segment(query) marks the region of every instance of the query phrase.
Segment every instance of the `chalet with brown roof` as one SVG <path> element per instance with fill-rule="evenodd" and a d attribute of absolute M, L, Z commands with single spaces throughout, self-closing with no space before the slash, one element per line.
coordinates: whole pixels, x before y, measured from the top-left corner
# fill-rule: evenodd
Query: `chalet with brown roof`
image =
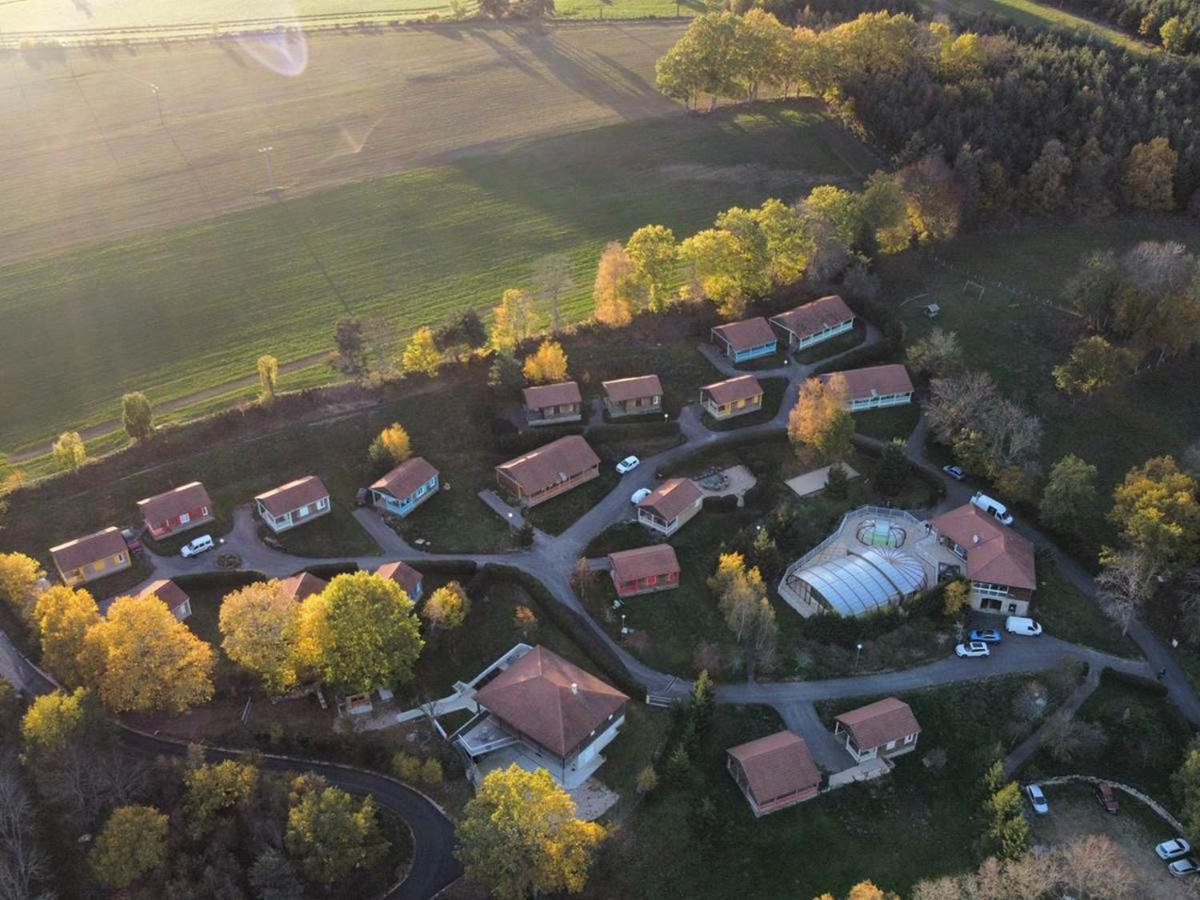
<path fill-rule="evenodd" d="M 331 508 L 329 492 L 318 477 L 310 475 L 292 481 L 255 497 L 257 509 L 264 523 L 277 534 L 311 521 L 328 513 Z"/>
<path fill-rule="evenodd" d="M 878 758 L 889 758 L 907 753 L 915 750 L 921 729 L 909 705 L 896 698 L 887 698 L 836 716 L 834 736 L 844 744 L 848 753 L 859 763 Z"/>
<path fill-rule="evenodd" d="M 578 422 L 582 417 L 582 398 L 577 382 L 569 381 L 560 383 L 528 387 L 523 389 L 524 408 L 528 424 L 532 426 Z"/>
<path fill-rule="evenodd" d="M 702 509 L 703 494 L 693 480 L 684 478 L 677 478 L 666 481 L 640 502 L 637 508 L 638 522 L 666 536 L 671 536 Z"/>
<path fill-rule="evenodd" d="M 714 327 L 710 331 L 711 342 L 719 348 L 722 354 L 735 363 L 745 362 L 775 353 L 777 348 L 777 337 L 767 320 L 761 316 Z"/>
<path fill-rule="evenodd" d="M 851 412 L 910 404 L 914 389 L 905 366 L 900 364 L 888 364 L 838 372 L 820 376 L 823 382 L 840 375 L 847 388 L 847 402 L 844 408 Z"/>
<path fill-rule="evenodd" d="M 131 568 L 131 562 L 128 548 L 119 530 L 114 526 L 101 531 L 51 548 L 50 553 L 60 576 L 66 585 L 73 587 Z"/>
<path fill-rule="evenodd" d="M 374 573 L 397 583 L 415 603 L 421 599 L 423 591 L 423 574 L 404 562 L 398 560 L 380 565 Z"/>
<path fill-rule="evenodd" d="M 934 518 L 929 524 L 940 544 L 965 561 L 965 576 L 971 582 L 971 601 L 974 609 L 1007 615 L 1027 616 L 1033 593 L 1037 586 L 1034 548 L 1030 541 L 969 503 Z"/>
<path fill-rule="evenodd" d="M 138 510 L 153 538 L 162 539 L 212 521 L 214 515 L 211 501 L 203 485 L 198 482 L 192 482 L 166 492 L 138 501 Z"/>
<path fill-rule="evenodd" d="M 163 601 L 177 620 L 184 621 L 192 615 L 192 609 L 189 596 L 175 581 L 168 579 L 159 579 L 148 585 L 139 592 L 138 597 L 154 596 Z"/>
<path fill-rule="evenodd" d="M 404 518 L 439 490 L 439 471 L 422 457 L 417 456 L 404 461 L 371 485 L 369 489 L 372 504 L 381 511 Z"/>
<path fill-rule="evenodd" d="M 648 375 L 604 381 L 602 385 L 605 395 L 605 408 L 610 416 L 614 418 L 661 413 L 663 409 L 663 390 L 659 377 L 652 374 Z"/>
<path fill-rule="evenodd" d="M 772 317 L 769 323 L 791 351 L 803 350 L 851 330 L 854 326 L 855 314 L 839 295 L 829 295 Z"/>
<path fill-rule="evenodd" d="M 600 460 L 582 436 L 570 435 L 554 441 L 524 455 L 497 466 L 495 470 L 498 486 L 522 506 L 532 507 L 598 477 Z"/>
<path fill-rule="evenodd" d="M 298 602 L 302 601 L 308 597 L 323 592 L 328 585 L 327 581 L 308 572 L 302 572 L 279 581 L 279 589 L 282 595 Z"/>
<path fill-rule="evenodd" d="M 777 733 L 729 748 L 726 757 L 727 769 L 743 793 L 757 818 L 818 796 L 821 788 L 822 776 L 810 753 L 804 740 L 788 729 Z"/>
<path fill-rule="evenodd" d="M 464 751 L 471 762 L 471 777 L 478 782 L 481 768 L 494 768 L 514 762 L 526 769 L 544 768 L 560 784 L 570 790 L 585 782 L 605 761 L 600 752 L 616 737 L 624 722 L 625 708 L 629 698 L 619 690 L 543 647 L 534 647 L 480 686 L 474 696 L 480 712 L 453 736 L 454 743 Z"/>
<path fill-rule="evenodd" d="M 608 554 L 611 578 L 620 597 L 627 597 L 654 592 L 673 589 L 679 586 L 680 568 L 674 549 L 667 543 Z"/>
<path fill-rule="evenodd" d="M 715 419 L 722 420 L 755 412 L 762 408 L 763 398 L 763 391 L 757 379 L 750 375 L 744 375 L 705 386 L 700 389 L 700 403 L 704 410 Z"/>

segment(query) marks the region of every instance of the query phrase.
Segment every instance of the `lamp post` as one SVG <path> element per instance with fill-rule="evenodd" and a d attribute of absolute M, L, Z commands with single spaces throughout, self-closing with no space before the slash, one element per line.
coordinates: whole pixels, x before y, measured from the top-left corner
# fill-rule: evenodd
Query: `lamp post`
<path fill-rule="evenodd" d="M 160 121 L 160 126 L 165 127 L 165 123 L 161 106 L 160 91 L 159 87 L 156 84 L 150 83 L 149 86 L 154 95 L 158 117 Z"/>
<path fill-rule="evenodd" d="M 269 145 L 258 149 L 258 153 L 263 154 L 265 159 L 269 183 L 269 191 L 275 194 L 276 190 L 271 159 L 271 153 L 273 146 Z"/>
<path fill-rule="evenodd" d="M 855 672 L 857 672 L 859 667 L 859 661 L 861 656 L 861 652 L 863 648 L 863 644 L 860 642 L 856 644 Z"/>
<path fill-rule="evenodd" d="M 626 618 L 626 614 L 622 613 L 621 616 L 621 635 L 628 635 L 628 629 L 625 623 Z"/>

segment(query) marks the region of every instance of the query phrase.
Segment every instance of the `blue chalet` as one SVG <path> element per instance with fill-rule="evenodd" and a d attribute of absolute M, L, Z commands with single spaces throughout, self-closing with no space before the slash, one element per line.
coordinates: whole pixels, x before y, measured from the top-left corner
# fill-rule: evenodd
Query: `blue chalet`
<path fill-rule="evenodd" d="M 777 336 L 765 318 L 758 317 L 711 328 L 711 340 L 721 351 L 723 355 L 735 363 L 743 362 L 774 354 L 777 348 Z"/>
<path fill-rule="evenodd" d="M 405 461 L 370 486 L 371 503 L 379 510 L 403 517 L 407 515 L 437 491 L 439 486 L 439 472 L 422 457 L 414 457 Z"/>

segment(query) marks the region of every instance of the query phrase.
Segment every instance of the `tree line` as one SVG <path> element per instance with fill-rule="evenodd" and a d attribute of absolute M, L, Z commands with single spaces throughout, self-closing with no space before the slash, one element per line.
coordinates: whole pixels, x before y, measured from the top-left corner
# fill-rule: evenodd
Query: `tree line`
<path fill-rule="evenodd" d="M 1065 0 L 1065 5 L 1078 10 L 1087 16 L 1112 22 L 1123 30 L 1160 45 L 1168 52 L 1176 54 L 1191 54 L 1200 50 L 1200 10 L 1190 0 Z"/>

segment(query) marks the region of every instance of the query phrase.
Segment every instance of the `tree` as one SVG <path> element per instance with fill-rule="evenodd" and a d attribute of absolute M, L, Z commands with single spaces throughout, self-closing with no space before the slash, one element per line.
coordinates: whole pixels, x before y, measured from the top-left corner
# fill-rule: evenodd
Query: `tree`
<path fill-rule="evenodd" d="M 935 327 L 925 336 L 909 346 L 906 352 L 906 356 L 909 367 L 920 373 L 930 377 L 943 378 L 957 373 L 962 368 L 963 360 L 962 349 L 956 334 Z"/>
<path fill-rule="evenodd" d="M 524 385 L 524 379 L 522 366 L 510 349 L 495 352 L 493 363 L 489 369 L 487 381 L 489 387 L 499 390 L 514 391 Z"/>
<path fill-rule="evenodd" d="M 698 674 L 693 686 L 691 696 L 691 708 L 698 732 L 704 732 L 708 728 L 715 709 L 715 687 L 712 679 L 706 669 L 702 669 Z"/>
<path fill-rule="evenodd" d="M 897 178 L 891 174 L 878 171 L 870 176 L 861 196 L 859 207 L 863 224 L 870 233 L 870 237 L 879 253 L 886 255 L 902 252 L 912 245 L 913 229 L 909 218 L 905 195 Z"/>
<path fill-rule="evenodd" d="M 567 357 L 561 345 L 557 341 L 546 339 L 539 346 L 535 352 L 525 359 L 522 372 L 529 382 L 535 384 L 556 383 L 564 380 L 567 375 Z"/>
<path fill-rule="evenodd" d="M 1022 181 L 1022 189 L 1035 211 L 1045 215 L 1054 215 L 1066 209 L 1068 200 L 1067 181 L 1073 169 L 1072 161 L 1063 143 L 1056 139 L 1049 139 L 1043 146 L 1041 153 L 1031 166 Z"/>
<path fill-rule="evenodd" d="M 1189 565 L 1200 557 L 1200 501 L 1197 496 L 1197 483 L 1191 476 L 1180 471 L 1171 456 L 1151 458 L 1142 466 L 1131 469 L 1114 493 L 1114 506 L 1108 516 L 1121 530 L 1122 537 L 1134 547 L 1144 551 L 1156 561 Z"/>
<path fill-rule="evenodd" d="M 106 617 L 89 628 L 84 638 L 81 660 L 86 684 L 95 687 L 104 705 L 116 712 L 134 711 L 143 712 L 161 711 L 181 713 L 190 706 L 210 700 L 214 689 L 211 678 L 214 662 L 213 649 L 194 635 L 188 627 L 174 617 L 165 604 L 155 596 L 119 597 L 109 607 Z"/>
<path fill-rule="evenodd" d="M 185 804 L 187 827 L 193 838 L 199 838 L 210 830 L 217 815 L 252 796 L 258 784 L 259 769 L 254 765 L 228 760 L 210 764 L 201 763 L 202 754 L 197 753 L 194 763 L 184 774 L 186 789 Z"/>
<path fill-rule="evenodd" d="M 371 460 L 391 466 L 395 466 L 408 459 L 411 455 L 411 444 L 409 436 L 405 428 L 399 422 L 394 422 L 383 430 L 373 441 L 368 451 L 368 455 Z"/>
<path fill-rule="evenodd" d="M 461 584 L 456 581 L 451 581 L 436 590 L 424 603 L 421 610 L 421 616 L 428 624 L 433 631 L 458 629 L 463 623 L 470 609 L 470 601 Z"/>
<path fill-rule="evenodd" d="M 652 765 L 647 765 L 639 772 L 636 782 L 636 789 L 639 795 L 645 795 L 654 791 L 658 784 L 658 777 Z"/>
<path fill-rule="evenodd" d="M 1170 53 L 1182 54 L 1187 52 L 1187 46 L 1190 36 L 1188 30 L 1179 16 L 1172 16 L 1164 22 L 1159 30 L 1159 35 L 1163 48 Z"/>
<path fill-rule="evenodd" d="M 40 583 L 45 577 L 45 573 L 38 562 L 24 553 L 0 553 L 0 597 L 7 601 L 21 616 L 28 623 L 35 623 L 34 610 Z"/>
<path fill-rule="evenodd" d="M 689 109 L 704 94 L 709 94 L 715 107 L 716 97 L 733 97 L 742 95 L 738 65 L 742 51 L 739 45 L 739 17 L 731 12 L 713 12 L 696 17 L 680 40 L 656 63 L 656 83 L 659 91 L 669 97 L 683 101 Z"/>
<path fill-rule="evenodd" d="M 152 406 L 143 392 L 132 392 L 122 395 L 122 419 L 124 429 L 129 437 L 135 441 L 144 440 L 152 435 L 154 431 Z"/>
<path fill-rule="evenodd" d="M 13 759 L 0 759 L 0 898 L 6 900 L 54 900 L 51 892 L 38 893 L 38 884 L 48 880 L 51 873 L 49 860 L 41 846 L 36 833 L 37 811 L 31 800 L 18 766 Z"/>
<path fill-rule="evenodd" d="M 863 196 L 843 188 L 830 185 L 822 185 L 812 189 L 803 202 L 804 211 L 809 220 L 817 220 L 828 226 L 844 248 L 858 248 L 867 242 L 870 229 L 865 214 Z"/>
<path fill-rule="evenodd" d="M 300 776 L 293 781 L 284 842 L 289 854 L 306 876 L 318 884 L 329 885 L 353 871 L 372 865 L 387 851 L 388 843 L 380 834 L 375 804 L 370 796 L 358 801 L 341 789 L 326 785 L 323 780 L 312 776 Z"/>
<path fill-rule="evenodd" d="M 262 852 L 255 860 L 249 871 L 249 883 L 257 900 L 293 900 L 304 895 L 304 889 L 296 873 L 295 868 L 283 853 L 272 847 Z"/>
<path fill-rule="evenodd" d="M 42 650 L 42 665 L 56 676 L 61 683 L 71 687 L 82 684 L 86 674 L 80 661 L 87 630 L 100 621 L 99 609 L 93 597 L 85 590 L 77 590 L 62 586 L 53 586 L 37 596 L 33 614 L 38 626 Z"/>
<path fill-rule="evenodd" d="M 844 499 L 848 496 L 849 488 L 849 476 L 844 466 L 839 463 L 833 463 L 828 470 L 824 490 L 827 496 L 836 499 Z"/>
<path fill-rule="evenodd" d="M 91 854 L 91 864 L 99 880 L 107 886 L 117 889 L 125 888 L 162 866 L 166 862 L 167 848 L 168 817 L 153 807 L 141 805 L 129 805 L 114 809 L 97 838 Z"/>
<path fill-rule="evenodd" d="M 1101 554 L 1101 571 L 1094 577 L 1098 590 L 1098 598 L 1106 613 L 1118 622 L 1125 636 L 1133 621 L 1153 592 L 1153 582 L 1158 570 L 1151 555 L 1143 550 L 1127 550 L 1123 551 L 1106 551 Z"/>
<path fill-rule="evenodd" d="M 537 618 L 533 611 L 527 606 L 523 605 L 519 605 L 515 608 L 513 622 L 514 626 L 522 632 L 523 638 L 528 639 L 531 633 L 536 629 L 538 622 Z"/>
<path fill-rule="evenodd" d="M 260 398 L 268 401 L 275 399 L 279 370 L 278 360 L 273 355 L 262 355 L 257 360 L 256 367 L 260 385 Z"/>
<path fill-rule="evenodd" d="M 630 264 L 629 276 L 646 299 L 648 310 L 659 312 L 665 308 L 669 299 L 669 289 L 674 277 L 677 259 L 676 239 L 672 230 L 664 226 L 652 225 L 642 227 L 632 234 L 625 246 L 625 252 Z"/>
<path fill-rule="evenodd" d="M 876 484 L 880 492 L 888 496 L 897 496 L 907 483 L 911 468 L 903 441 L 898 439 L 890 441 L 884 445 L 881 455 L 879 468 L 877 473 Z"/>
<path fill-rule="evenodd" d="M 515 289 L 508 289 L 503 294 L 500 304 L 492 309 L 493 319 L 490 331 L 490 344 L 495 351 L 512 350 L 533 333 L 536 321 L 532 300 L 526 292 Z"/>
<path fill-rule="evenodd" d="M 485 15 L 495 19 L 499 19 L 508 15 L 511 10 L 511 0 L 480 0 L 479 7 L 479 11 Z"/>
<path fill-rule="evenodd" d="M 1090 327 L 1099 330 L 1107 328 L 1116 312 L 1119 296 L 1123 288 L 1125 280 L 1115 254 L 1111 251 L 1100 251 L 1088 254 L 1082 260 L 1079 270 L 1069 279 L 1062 292 L 1062 297 L 1066 304 L 1083 316 Z"/>
<path fill-rule="evenodd" d="M 61 470 L 74 472 L 83 466 L 87 458 L 85 445 L 83 440 L 78 432 L 71 431 L 62 433 L 52 446 L 52 456 L 57 467 Z"/>
<path fill-rule="evenodd" d="M 1200 843 L 1200 744 L 1193 742 L 1189 748 L 1179 769 L 1172 775 L 1171 782 L 1187 837 L 1191 841 Z"/>
<path fill-rule="evenodd" d="M 504 770 L 494 770 L 485 777 L 476 796 L 469 801 L 456 829 L 458 844 L 455 853 L 469 877 L 490 889 L 501 900 L 519 900 L 531 894 L 559 892 L 578 893 L 584 888 L 596 848 L 605 835 L 602 825 L 577 819 L 574 801 L 542 768 L 530 773 L 515 764 Z"/>
<path fill-rule="evenodd" d="M 366 374 L 368 369 L 367 345 L 362 324 L 356 317 L 341 318 L 336 324 L 334 338 L 336 351 L 330 363 L 333 368 L 354 378 L 359 378 Z"/>
<path fill-rule="evenodd" d="M 468 308 L 460 313 L 458 317 L 449 324 L 439 329 L 435 336 L 437 346 L 444 350 L 459 344 L 464 344 L 470 348 L 480 348 L 487 344 L 487 332 L 479 315 L 473 308 Z"/>
<path fill-rule="evenodd" d="M 848 454 L 855 424 L 847 409 L 848 387 L 843 376 L 836 374 L 825 378 L 809 378 L 801 385 L 796 405 L 788 415 L 788 437 L 794 446 L 807 448 L 816 452 L 822 459 L 841 460 Z"/>
<path fill-rule="evenodd" d="M 401 363 L 404 373 L 419 373 L 431 378 L 435 376 L 442 361 L 442 354 L 436 344 L 432 329 L 428 327 L 421 327 L 413 334 L 403 353 Z"/>
<path fill-rule="evenodd" d="M 1082 339 L 1075 344 L 1067 361 L 1052 370 L 1056 386 L 1074 399 L 1087 396 L 1112 384 L 1128 369 L 1128 357 L 1124 351 L 1114 347 L 1102 337 L 1094 335 Z"/>
<path fill-rule="evenodd" d="M 1157 137 L 1146 143 L 1138 143 L 1134 145 L 1125 161 L 1122 176 L 1122 191 L 1127 204 L 1138 209 L 1168 211 L 1174 208 L 1174 180 L 1178 164 L 1178 153 L 1173 150 L 1166 137 Z"/>
<path fill-rule="evenodd" d="M 939 152 L 925 157 L 901 170 L 897 176 L 905 196 L 909 218 L 914 233 L 920 243 L 933 243 L 948 240 L 957 233 L 961 218 L 961 197 L 952 172 Z"/>
<path fill-rule="evenodd" d="M 31 759 L 39 759 L 45 754 L 57 754 L 63 750 L 83 726 L 91 696 L 86 688 L 78 688 L 69 694 L 59 690 L 38 696 L 30 705 L 21 721 L 21 734 Z"/>
<path fill-rule="evenodd" d="M 943 611 L 944 615 L 951 618 L 956 617 L 966 608 L 970 605 L 971 593 L 970 585 L 962 579 L 957 579 L 947 584 L 943 592 Z"/>
<path fill-rule="evenodd" d="M 624 247 L 619 242 L 609 242 L 599 260 L 593 293 L 595 319 L 601 324 L 610 327 L 620 327 L 630 323 L 637 295 L 637 287 L 633 272 L 633 265 Z"/>
<path fill-rule="evenodd" d="M 766 599 L 766 590 L 758 567 L 746 567 L 744 557 L 739 553 L 733 552 L 720 554 L 716 572 L 708 581 L 708 585 L 718 599 L 718 605 L 737 641 L 741 642 L 744 636 L 753 632 L 766 612 L 760 601 Z M 771 610 L 768 603 L 766 610 Z"/>
<path fill-rule="evenodd" d="M 542 257 L 534 264 L 533 277 L 537 296 L 549 305 L 552 325 L 555 330 L 561 328 L 560 301 L 562 295 L 572 290 L 575 284 L 571 274 L 571 262 L 565 254 L 557 253 Z M 549 9 L 553 10 L 552 2 Z"/>
<path fill-rule="evenodd" d="M 930 430 L 939 441 L 952 447 L 957 458 L 970 470 L 995 478 L 1006 467 L 1022 464 L 1036 456 L 1042 433 L 1041 421 L 1001 395 L 988 373 L 972 373 L 933 379 L 930 385 L 930 398 L 925 408 Z"/>
<path fill-rule="evenodd" d="M 1039 518 L 1044 525 L 1065 534 L 1079 533 L 1094 515 L 1098 500 L 1096 485 L 1097 468 L 1074 455 L 1068 454 L 1057 461 L 1051 469 L 1039 506 Z"/>
<path fill-rule="evenodd" d="M 988 798 L 985 804 L 985 812 L 990 820 L 988 835 L 996 848 L 998 856 L 1002 859 L 1012 859 L 1019 856 L 1028 850 L 1030 842 L 1030 833 L 1028 823 L 1024 815 L 1020 791 L 1016 782 L 1010 781 L 996 789 Z"/>
<path fill-rule="evenodd" d="M 260 678 L 266 690 L 273 694 L 282 694 L 294 687 L 300 680 L 301 663 L 299 649 L 301 605 L 283 592 L 278 581 L 255 582 L 224 596 L 219 611 L 219 629 L 222 635 L 222 648 L 231 660 Z"/>
<path fill-rule="evenodd" d="M 423 645 L 412 601 L 395 582 L 367 572 L 335 576 L 323 592 L 304 601 L 301 616 L 301 655 L 318 670 L 325 681 L 345 693 L 363 693 L 380 686 L 394 686 L 408 681 Z"/>

